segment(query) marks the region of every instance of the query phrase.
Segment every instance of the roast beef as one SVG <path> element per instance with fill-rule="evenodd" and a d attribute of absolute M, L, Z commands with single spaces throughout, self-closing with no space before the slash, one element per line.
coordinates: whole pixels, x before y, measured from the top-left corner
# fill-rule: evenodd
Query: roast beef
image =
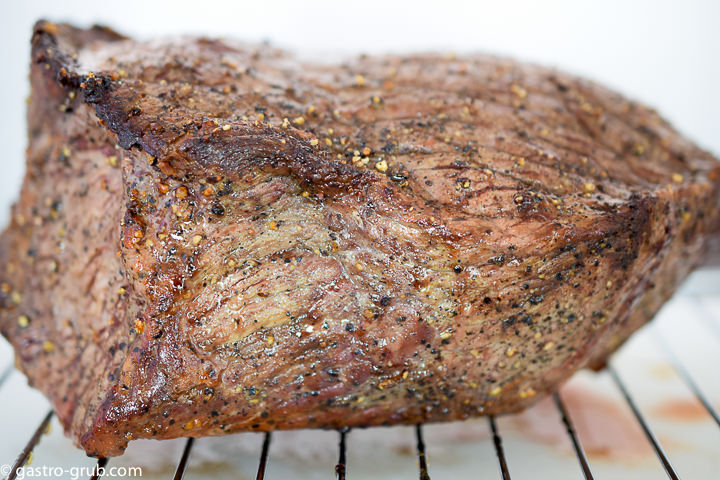
<path fill-rule="evenodd" d="M 0 330 L 15 348 L 18 368 L 49 398 L 64 428 L 90 456 L 121 455 L 129 440 L 301 428 L 335 428 L 440 421 L 519 411 L 551 392 L 579 368 L 602 366 L 610 354 L 653 315 L 699 262 L 720 225 L 720 163 L 680 135 L 655 112 L 591 82 L 553 70 L 488 56 L 413 55 L 356 58 L 340 64 L 306 63 L 270 46 L 197 38 L 136 42 L 104 28 L 82 29 L 40 21 L 33 34 L 27 172 L 10 224 L 0 239 Z"/>

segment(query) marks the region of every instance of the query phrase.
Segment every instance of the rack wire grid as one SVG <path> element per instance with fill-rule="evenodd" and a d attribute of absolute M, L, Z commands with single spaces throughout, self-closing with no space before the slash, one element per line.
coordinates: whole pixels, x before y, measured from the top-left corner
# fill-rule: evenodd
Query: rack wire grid
<path fill-rule="evenodd" d="M 43 395 L 27 386 L 24 376 L 13 368 L 11 349 L 7 343 L 0 344 L 0 361 L 7 365 L 0 375 L 0 398 L 4 435 L 0 436 L 1 461 L 10 466 L 8 479 L 27 477 L 26 465 L 65 469 L 62 478 L 75 478 L 71 468 L 83 468 L 89 478 L 97 479 L 104 470 L 105 477 L 130 472 L 122 468 L 141 467 L 133 473 L 144 479 L 275 479 L 296 478 L 319 479 L 453 479 L 458 478 L 547 479 L 661 479 L 720 479 L 720 301 L 720 271 L 705 270 L 694 274 L 689 283 L 663 308 L 654 321 L 639 332 L 613 356 L 607 368 L 599 373 L 580 371 L 555 394 L 523 413 L 451 423 L 333 431 L 297 431 L 239 434 L 222 437 L 160 441 L 134 440 L 123 457 L 99 459 L 88 458 L 65 437 Z"/>

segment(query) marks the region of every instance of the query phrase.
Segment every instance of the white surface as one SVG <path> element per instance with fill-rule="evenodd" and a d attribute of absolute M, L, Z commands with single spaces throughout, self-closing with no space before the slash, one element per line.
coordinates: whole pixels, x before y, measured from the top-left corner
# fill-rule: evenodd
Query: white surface
<path fill-rule="evenodd" d="M 53 20 L 67 20 L 84 26 L 97 21 L 114 27 L 121 32 L 141 37 L 182 33 L 231 36 L 250 41 L 270 40 L 275 44 L 308 54 L 432 50 L 461 52 L 484 51 L 559 67 L 592 78 L 655 107 L 683 132 L 717 154 L 720 150 L 720 27 L 720 2 L 713 0 L 686 0 L 682 2 L 663 0 L 607 0 L 597 3 L 570 0 L 466 1 L 445 0 L 441 2 L 363 0 L 355 2 L 319 1 L 171 1 L 26 0 L 0 2 L 0 103 L 2 110 L 0 145 L 4 146 L 0 179 L 0 226 L 6 222 L 9 203 L 16 197 L 23 169 L 23 153 L 25 144 L 24 101 L 28 91 L 26 74 L 29 56 L 29 38 L 34 21 L 42 17 Z"/>

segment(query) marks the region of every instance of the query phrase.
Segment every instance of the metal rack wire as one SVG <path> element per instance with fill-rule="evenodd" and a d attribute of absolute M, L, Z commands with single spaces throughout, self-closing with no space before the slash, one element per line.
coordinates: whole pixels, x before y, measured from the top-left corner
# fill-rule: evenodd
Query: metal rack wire
<path fill-rule="evenodd" d="M 621 394 L 667 475 L 672 480 L 676 480 L 680 478 L 668 455 L 639 408 L 621 375 L 615 367 L 608 365 L 607 370 L 613 382 Z M 720 415 L 668 342 L 659 332 L 655 331 L 652 336 L 654 343 L 664 355 L 666 359 L 716 424 L 720 428 Z M 561 394 L 555 393 L 553 397 L 554 403 L 575 454 L 582 474 L 586 480 L 594 479 L 590 463 Z M 50 423 L 54 415 L 51 409 L 45 414 L 24 448 L 18 455 L 7 479 L 16 480 L 19 468 L 25 465 Z M 502 433 L 494 417 L 487 418 L 497 459 L 500 476 L 504 480 L 511 480 L 511 468 L 503 447 Z M 351 477 L 347 467 L 347 451 L 351 435 L 350 429 L 338 430 L 338 459 L 334 469 L 337 480 L 344 480 Z M 416 455 L 418 467 L 418 476 L 420 480 L 430 480 L 428 469 L 429 459 L 426 452 L 423 436 L 423 425 L 416 425 L 414 430 L 416 443 Z M 183 480 L 195 443 L 195 438 L 187 438 L 173 477 L 174 480 Z M 261 480 L 265 478 L 265 474 L 270 457 L 269 452 L 272 439 L 272 433 L 264 433 L 262 445 L 257 468 L 256 479 Z M 108 459 L 102 458 L 98 460 L 91 480 L 99 479 L 99 473 L 108 463 Z M 13 371 L 13 366 L 9 365 L 0 375 L 0 388 L 2 388 Z M 711 327 L 720 342 L 720 328 L 715 324 Z"/>

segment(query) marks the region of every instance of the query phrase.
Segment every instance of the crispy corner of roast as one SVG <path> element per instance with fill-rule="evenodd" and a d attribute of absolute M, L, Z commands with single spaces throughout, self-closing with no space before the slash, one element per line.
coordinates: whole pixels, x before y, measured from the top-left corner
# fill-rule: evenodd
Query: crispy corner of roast
<path fill-rule="evenodd" d="M 84 29 L 38 21 L 33 38 L 27 175 L 10 224 L 0 238 L 0 331 L 15 347 L 18 367 L 49 397 L 64 427 L 91 456 L 119 455 L 134 438 L 168 438 L 296 428 L 333 428 L 449 420 L 520 410 L 555 389 L 579 367 L 599 367 L 630 334 L 650 319 L 700 259 L 718 225 L 720 171 L 716 160 L 675 132 L 657 113 L 592 83 L 556 71 L 485 56 L 362 57 L 337 67 L 302 64 L 275 48 L 196 38 L 142 44 L 102 27 Z"/>

